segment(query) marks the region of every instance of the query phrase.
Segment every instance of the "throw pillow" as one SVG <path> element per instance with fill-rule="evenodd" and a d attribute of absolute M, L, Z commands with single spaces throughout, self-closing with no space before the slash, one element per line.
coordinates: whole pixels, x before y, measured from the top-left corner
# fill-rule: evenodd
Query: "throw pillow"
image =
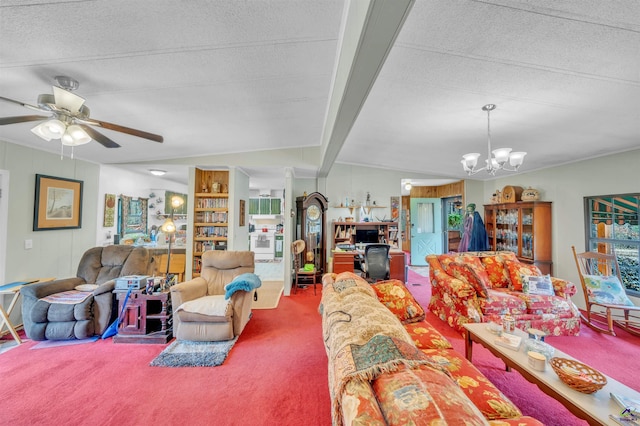
<path fill-rule="evenodd" d="M 538 276 L 542 275 L 539 269 L 534 265 L 520 263 L 519 261 L 513 261 L 507 260 L 504 262 L 507 268 L 511 282 L 510 289 L 514 291 L 522 291 L 523 285 L 521 275 L 533 276 Z"/>
<path fill-rule="evenodd" d="M 506 260 L 517 261 L 517 258 L 513 252 L 500 252 L 499 254 L 481 257 L 481 260 L 487 274 L 488 274 L 492 287 L 493 288 L 508 288 L 511 283 L 509 273 L 504 263 Z"/>
<path fill-rule="evenodd" d="M 453 262 L 448 265 L 447 273 L 467 283 L 473 287 L 479 297 L 486 298 L 488 295 L 486 282 L 488 281 L 488 277 L 485 281 L 482 279 L 473 267 L 466 263 Z"/>
<path fill-rule="evenodd" d="M 404 369 L 394 372 L 382 374 L 372 381 L 372 387 L 387 424 L 394 425 L 479 425 L 488 424 L 480 411 L 462 391 L 458 384 L 448 375 L 442 371 L 422 366 L 415 369 Z"/>
<path fill-rule="evenodd" d="M 441 334 L 437 330 L 433 325 L 425 321 L 422 321 L 404 325 L 405 328 L 409 334 L 417 348 L 422 349 L 451 349 L 452 347 L 449 341 Z"/>
<path fill-rule="evenodd" d="M 584 275 L 584 279 L 588 294 L 589 300 L 596 303 L 612 304 L 634 306 L 633 302 L 628 298 L 622 284 L 617 276 Z"/>
<path fill-rule="evenodd" d="M 423 308 L 415 299 L 402 282 L 398 280 L 388 280 L 386 281 L 379 281 L 371 286 L 374 290 L 380 302 L 386 307 L 404 324 L 425 320 L 426 313 Z"/>
<path fill-rule="evenodd" d="M 523 293 L 527 294 L 538 295 L 543 295 L 554 296 L 554 288 L 549 274 L 546 275 L 538 276 L 533 276 L 525 275 L 521 276 L 522 281 L 523 285 Z"/>

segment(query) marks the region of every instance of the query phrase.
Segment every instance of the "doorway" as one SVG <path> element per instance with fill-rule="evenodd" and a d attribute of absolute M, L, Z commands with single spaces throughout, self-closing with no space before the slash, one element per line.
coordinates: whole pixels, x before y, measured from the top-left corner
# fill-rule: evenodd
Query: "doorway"
<path fill-rule="evenodd" d="M 443 198 L 443 212 L 446 232 L 444 242 L 444 252 L 457 252 L 463 229 L 463 209 L 462 196 Z"/>
<path fill-rule="evenodd" d="M 442 200 L 439 198 L 411 198 L 410 206 L 411 226 L 411 265 L 416 266 L 427 266 L 426 256 L 432 254 L 441 254 L 443 249 L 443 231 L 442 208 Z"/>

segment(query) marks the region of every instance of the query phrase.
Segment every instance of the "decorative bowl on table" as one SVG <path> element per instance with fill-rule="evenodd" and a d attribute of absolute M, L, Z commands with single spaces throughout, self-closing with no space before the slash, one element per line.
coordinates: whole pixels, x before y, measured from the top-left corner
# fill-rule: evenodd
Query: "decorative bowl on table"
<path fill-rule="evenodd" d="M 547 362 L 553 357 L 555 350 L 552 346 L 542 341 L 530 338 L 525 340 L 524 345 L 525 343 L 525 352 L 533 351 L 541 354 L 545 356 Z"/>
<path fill-rule="evenodd" d="M 550 360 L 551 366 L 560 379 L 571 388 L 580 392 L 588 394 L 593 393 L 605 386 L 608 383 L 606 377 L 596 370 L 578 361 L 564 358 L 555 357 Z"/>

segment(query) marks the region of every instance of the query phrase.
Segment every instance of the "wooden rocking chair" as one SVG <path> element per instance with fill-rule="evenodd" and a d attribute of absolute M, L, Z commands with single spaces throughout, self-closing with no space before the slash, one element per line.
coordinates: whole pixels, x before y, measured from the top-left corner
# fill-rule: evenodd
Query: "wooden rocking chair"
<path fill-rule="evenodd" d="M 626 296 L 622 282 L 619 265 L 615 255 L 595 252 L 576 253 L 575 247 L 571 246 L 573 252 L 581 282 L 586 306 L 586 313 L 581 313 L 582 320 L 591 328 L 597 331 L 615 336 L 614 324 L 633 335 L 640 336 L 640 306 L 635 306 Z M 612 277 L 606 284 L 613 284 L 612 293 L 618 295 L 609 303 L 607 299 L 611 299 L 611 294 L 604 289 L 595 291 L 593 284 L 599 281 L 598 277 Z M 620 283 L 620 289 L 616 289 L 616 282 Z"/>

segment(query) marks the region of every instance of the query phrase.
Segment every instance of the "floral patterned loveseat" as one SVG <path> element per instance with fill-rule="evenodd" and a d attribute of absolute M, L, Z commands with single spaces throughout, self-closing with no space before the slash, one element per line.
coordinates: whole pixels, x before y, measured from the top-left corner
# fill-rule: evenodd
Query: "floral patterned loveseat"
<path fill-rule="evenodd" d="M 513 426 L 538 426 L 543 425 L 536 419 L 525 415 L 470 362 L 452 348 L 451 344 L 425 319 L 426 313 L 400 280 L 387 280 L 370 285 L 360 277 L 346 271 L 338 275 L 330 273 L 323 276 L 322 302 L 319 309 L 323 319 L 323 337 L 328 358 L 329 389 L 331 396 L 333 425 L 364 425 L 371 426 L 417 424 L 429 424 Z"/>
<path fill-rule="evenodd" d="M 550 294 L 533 294 L 529 292 L 527 283 L 534 280 L 530 277 L 543 277 L 538 268 L 533 265 L 521 263 L 512 252 L 501 251 L 499 252 L 473 252 L 437 255 L 430 255 L 426 257 L 430 270 L 430 277 L 432 289 L 429 310 L 458 331 L 463 332 L 462 325 L 469 322 L 494 322 L 501 323 L 503 316 L 508 313 L 515 319 L 515 326 L 525 331 L 530 328 L 541 330 L 550 335 L 578 335 L 580 330 L 580 313 L 570 298 L 577 290 L 576 286 L 568 281 L 553 277 L 548 277 Z"/>

